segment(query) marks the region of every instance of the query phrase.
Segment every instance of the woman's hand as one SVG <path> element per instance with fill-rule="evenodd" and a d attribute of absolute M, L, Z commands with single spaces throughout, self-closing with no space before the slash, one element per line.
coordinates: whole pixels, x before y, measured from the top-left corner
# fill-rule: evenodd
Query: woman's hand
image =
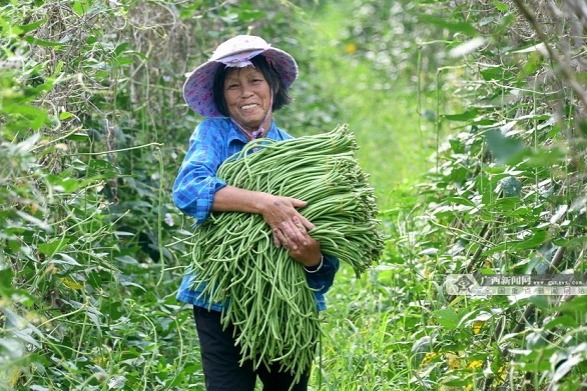
<path fill-rule="evenodd" d="M 316 228 L 312 223 L 299 213 L 298 208 L 306 206 L 307 202 L 290 197 L 281 196 L 277 196 L 267 193 L 247 190 L 238 188 L 231 186 L 226 186 L 215 193 L 212 211 L 235 211 L 261 214 L 266 222 L 272 228 L 274 244 L 278 247 L 283 246 L 291 250 L 296 251 L 299 246 L 305 246 L 309 245 L 309 241 L 307 231 Z M 281 235 L 276 235 L 278 231 Z"/>
<path fill-rule="evenodd" d="M 306 267 L 312 267 L 318 265 L 320 262 L 321 256 L 320 243 L 317 241 L 308 234 L 300 220 L 296 217 L 294 217 L 294 223 L 298 229 L 302 234 L 303 240 L 301 245 L 296 245 L 295 248 L 288 245 L 290 243 L 280 229 L 274 230 L 274 235 L 280 243 L 287 243 L 282 246 L 287 249 L 289 254 L 292 258 Z"/>
<path fill-rule="evenodd" d="M 306 231 L 316 228 L 312 223 L 299 213 L 298 208 L 306 206 L 307 202 L 290 197 L 276 196 L 266 194 L 264 198 L 264 205 L 261 213 L 265 222 L 272 228 L 274 244 L 278 247 L 282 246 L 291 251 L 297 251 L 299 247 L 304 247 L 310 245 L 310 238 Z"/>

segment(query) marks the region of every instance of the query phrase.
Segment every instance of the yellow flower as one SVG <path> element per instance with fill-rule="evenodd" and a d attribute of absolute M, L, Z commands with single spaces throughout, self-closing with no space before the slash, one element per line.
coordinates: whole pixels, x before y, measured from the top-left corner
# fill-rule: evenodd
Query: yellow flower
<path fill-rule="evenodd" d="M 357 51 L 357 47 L 356 44 L 352 43 L 348 43 L 350 44 L 345 45 L 345 50 L 348 54 L 352 54 Z"/>
<path fill-rule="evenodd" d="M 455 354 L 451 353 L 446 353 L 445 356 L 449 369 L 456 369 L 460 368 L 460 361 L 459 357 Z"/>
<path fill-rule="evenodd" d="M 430 353 L 426 353 L 426 354 L 421 363 L 421 365 L 425 365 L 429 363 L 437 357 L 439 356 L 439 353 L 431 352 Z"/>
<path fill-rule="evenodd" d="M 21 376 L 21 369 L 15 366 L 11 366 L 8 370 L 7 382 L 10 388 L 15 387 L 17 383 Z"/>
<path fill-rule="evenodd" d="M 481 368 L 483 365 L 483 360 L 474 360 L 468 364 L 468 368 L 475 369 Z"/>
<path fill-rule="evenodd" d="M 477 335 L 478 334 L 480 333 L 485 323 L 485 321 L 474 320 L 472 327 L 473 334 Z"/>
<path fill-rule="evenodd" d="M 99 356 L 97 357 L 93 357 L 92 360 L 95 364 L 101 367 L 103 367 L 108 364 L 109 358 L 106 356 Z"/>
<path fill-rule="evenodd" d="M 60 278 L 63 284 L 70 288 L 75 290 L 79 290 L 84 288 L 84 286 L 77 282 L 69 278 L 65 277 L 66 278 Z"/>
<path fill-rule="evenodd" d="M 506 368 L 506 366 L 502 366 L 498 371 L 497 375 L 498 375 L 502 382 L 506 380 L 508 372 Z"/>

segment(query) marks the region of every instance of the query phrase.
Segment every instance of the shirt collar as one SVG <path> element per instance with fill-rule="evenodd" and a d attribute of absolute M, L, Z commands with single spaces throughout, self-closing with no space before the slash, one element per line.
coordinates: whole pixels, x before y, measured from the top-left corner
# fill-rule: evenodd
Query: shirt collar
<path fill-rule="evenodd" d="M 229 118 L 225 118 L 229 127 L 227 137 L 229 141 L 238 140 L 244 143 L 248 143 L 248 140 L 244 134 L 232 123 Z M 273 139 L 277 139 L 278 135 L 276 126 L 274 120 L 272 120 L 269 130 L 265 136 L 266 138 Z"/>

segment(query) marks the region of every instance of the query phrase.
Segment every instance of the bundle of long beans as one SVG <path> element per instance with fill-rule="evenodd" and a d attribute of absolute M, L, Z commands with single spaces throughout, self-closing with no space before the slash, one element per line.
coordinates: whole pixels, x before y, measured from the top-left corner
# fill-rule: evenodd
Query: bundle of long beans
<path fill-rule="evenodd" d="M 260 215 L 235 212 L 212 213 L 206 222 L 196 229 L 194 236 L 192 271 L 196 277 L 193 284 L 206 284 L 204 293 L 214 302 L 224 303 L 222 321 L 224 325 L 233 324 L 244 361 L 251 358 L 256 366 L 280 362 L 281 370 L 294 373 L 298 378 L 311 364 L 319 334 L 319 326 L 315 298 L 306 281 L 306 276 L 300 264 L 291 259 L 286 250 L 273 246 L 272 231 Z M 358 275 L 379 259 L 383 246 L 383 239 L 376 216 L 378 212 L 373 190 L 367 183 L 367 176 L 353 156 L 357 146 L 354 136 L 344 124 L 329 132 L 278 142 L 266 139 L 253 140 L 241 151 L 220 166 L 217 176 L 232 186 L 300 199 L 309 203 L 299 211 L 317 227 L 308 233 L 321 244 L 321 252 L 335 256 L 351 265 Z"/>

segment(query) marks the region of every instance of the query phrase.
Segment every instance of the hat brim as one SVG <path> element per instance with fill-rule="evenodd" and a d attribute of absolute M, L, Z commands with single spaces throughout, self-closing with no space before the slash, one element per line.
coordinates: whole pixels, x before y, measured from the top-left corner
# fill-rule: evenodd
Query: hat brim
<path fill-rule="evenodd" d="M 198 67 L 189 75 L 183 86 L 183 92 L 184 98 L 189 107 L 199 114 L 206 118 L 224 117 L 217 108 L 214 102 L 213 89 L 214 76 L 219 66 L 227 66 L 219 59 L 211 59 Z M 294 82 L 298 74 L 298 69 L 297 64 L 291 55 L 279 49 L 270 47 L 259 54 L 264 56 L 268 62 L 272 65 L 279 75 L 284 86 L 287 88 Z"/>

